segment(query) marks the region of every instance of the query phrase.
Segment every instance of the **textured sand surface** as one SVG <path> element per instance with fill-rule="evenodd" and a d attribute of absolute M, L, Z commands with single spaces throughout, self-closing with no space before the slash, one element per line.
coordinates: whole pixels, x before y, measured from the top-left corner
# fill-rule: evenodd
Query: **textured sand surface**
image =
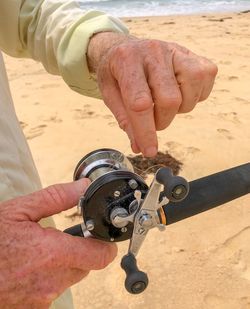
<path fill-rule="evenodd" d="M 144 295 L 132 296 L 126 293 L 123 286 L 124 275 L 119 266 L 121 256 L 126 252 L 128 243 L 119 244 L 119 254 L 115 262 L 105 270 L 91 273 L 88 278 L 73 287 L 76 308 L 95 309 L 99 308 L 130 309 L 250 309 L 250 197 L 246 196 L 224 206 L 168 227 L 165 232 L 151 231 L 138 257 L 140 268 L 148 272 L 150 279 L 150 285 Z M 148 17 L 137 19 L 124 19 L 133 34 L 147 38 L 154 38 L 177 42 L 197 53 L 212 59 L 220 68 L 213 92 L 208 100 L 198 105 L 192 113 L 178 116 L 172 125 L 166 130 L 159 133 L 160 150 L 167 150 L 176 158 L 184 163 L 181 174 L 191 180 L 234 166 L 248 162 L 250 157 L 250 13 L 240 14 L 175 17 Z M 131 154 L 128 141 L 124 133 L 119 130 L 115 120 L 103 103 L 94 99 L 83 97 L 69 90 L 59 77 L 49 76 L 40 65 L 31 60 L 13 59 L 6 56 L 9 77 L 18 115 L 31 148 L 44 185 L 71 180 L 74 168 L 79 159 L 88 152 L 101 147 L 110 147 L 118 149 L 126 154 Z M 57 227 L 61 229 L 77 223 L 65 216 L 75 212 L 73 210 L 56 216 Z"/>

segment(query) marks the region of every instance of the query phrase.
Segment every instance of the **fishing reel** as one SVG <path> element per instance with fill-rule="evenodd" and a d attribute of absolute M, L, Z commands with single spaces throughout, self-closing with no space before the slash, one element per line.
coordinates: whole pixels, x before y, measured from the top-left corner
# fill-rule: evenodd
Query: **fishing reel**
<path fill-rule="evenodd" d="M 111 149 L 99 149 L 84 156 L 77 165 L 74 172 L 74 181 L 84 177 L 90 179 L 91 183 L 84 195 L 79 199 L 78 209 L 83 218 L 83 222 L 64 231 L 75 236 L 90 237 L 109 242 L 117 242 L 130 240 L 127 254 L 122 258 L 121 265 L 126 274 L 125 287 L 129 293 L 136 294 L 143 292 L 148 284 L 148 278 L 146 274 L 138 269 L 136 257 L 149 230 L 156 227 L 163 231 L 165 226 L 215 207 L 250 192 L 250 163 L 212 175 L 188 183 L 183 177 L 173 175 L 171 169 L 166 167 L 160 168 L 156 173 L 150 186 L 145 183 L 144 179 L 134 172 L 132 164 L 121 152 Z"/>
<path fill-rule="evenodd" d="M 125 286 L 128 291 L 134 294 L 141 293 L 148 286 L 148 279 L 146 274 L 138 270 L 136 260 L 136 256 L 149 230 L 158 226 L 161 231 L 166 222 L 165 214 L 161 207 L 170 201 L 178 202 L 184 199 L 187 195 L 190 187 L 184 178 L 173 175 L 171 169 L 167 168 L 159 168 L 149 188 L 142 177 L 133 172 L 133 167 L 129 160 L 119 151 L 111 149 L 101 149 L 92 152 L 83 157 L 76 167 L 74 174 L 74 181 L 84 177 L 91 179 L 91 183 L 83 197 L 81 197 L 78 206 L 83 218 L 82 224 L 66 230 L 70 234 L 87 237 L 91 236 L 104 241 L 111 242 L 118 242 L 130 239 L 128 254 L 123 257 L 121 264 L 127 275 Z"/>

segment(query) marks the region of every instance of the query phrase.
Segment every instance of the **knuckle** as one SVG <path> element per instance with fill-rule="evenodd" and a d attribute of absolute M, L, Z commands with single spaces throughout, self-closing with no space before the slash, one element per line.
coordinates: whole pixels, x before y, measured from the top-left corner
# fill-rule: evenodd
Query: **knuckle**
<path fill-rule="evenodd" d="M 128 65 L 129 62 L 131 62 L 134 54 L 132 50 L 131 52 L 131 47 L 124 44 L 122 44 L 115 47 L 114 48 L 112 53 L 110 56 L 110 58 L 109 69 L 111 73 L 119 78 L 119 76 L 124 65 Z M 105 79 L 105 75 L 104 73 L 104 77 Z"/>
<path fill-rule="evenodd" d="M 156 40 L 147 40 L 147 46 L 148 48 L 153 50 L 157 50 L 162 48 L 162 43 L 160 41 Z"/>
<path fill-rule="evenodd" d="M 45 190 L 41 191 L 43 192 L 43 199 L 45 203 L 50 204 L 62 204 L 65 199 L 66 195 L 66 193 L 62 186 L 58 184 L 47 187 Z"/>
<path fill-rule="evenodd" d="M 129 123 L 127 119 L 123 119 L 123 120 L 118 121 L 119 126 L 123 131 L 127 132 L 127 130 Z"/>
<path fill-rule="evenodd" d="M 161 109 L 163 112 L 163 110 L 166 111 L 166 115 L 167 114 L 169 110 L 178 110 L 180 106 L 182 103 L 182 98 L 180 94 L 174 94 L 174 92 L 171 96 L 171 94 L 167 94 L 160 96 L 158 96 L 158 99 L 156 103 Z"/>
<path fill-rule="evenodd" d="M 197 66 L 193 68 L 192 71 L 192 76 L 193 80 L 198 81 L 204 80 L 207 74 L 207 73 L 204 67 L 202 66 Z"/>
<path fill-rule="evenodd" d="M 126 116 L 122 114 L 118 114 L 117 116 L 116 114 L 116 118 L 119 126 L 122 130 L 126 132 L 129 125 L 129 122 Z"/>
<path fill-rule="evenodd" d="M 129 104 L 130 111 L 131 110 L 135 112 L 141 112 L 149 110 L 151 107 L 152 109 L 153 104 L 152 100 L 151 100 L 146 92 L 142 92 L 138 94 L 137 95 L 134 100 L 132 100 Z"/>
<path fill-rule="evenodd" d="M 177 109 L 178 110 L 182 102 L 182 100 L 181 96 L 177 95 L 175 96 L 170 96 L 166 97 L 165 101 L 168 108 L 175 109 Z"/>
<path fill-rule="evenodd" d="M 113 56 L 118 58 L 120 62 L 121 61 L 126 61 L 129 55 L 131 56 L 130 49 L 131 51 L 131 47 L 130 46 L 125 44 L 120 44 L 122 45 L 117 46 L 114 51 L 114 55 Z"/>
<path fill-rule="evenodd" d="M 169 50 L 178 49 L 180 50 L 185 49 L 186 51 L 186 48 L 179 44 L 173 41 L 168 41 L 167 43 L 167 47 Z"/>
<path fill-rule="evenodd" d="M 215 64 L 208 60 L 206 60 L 205 64 L 204 62 L 197 66 L 193 68 L 192 73 L 193 78 L 196 80 L 203 80 L 208 77 L 212 77 L 214 79 L 216 76 L 218 72 L 218 68 Z"/>
<path fill-rule="evenodd" d="M 208 68 L 208 71 L 209 75 L 213 77 L 214 78 L 215 78 L 218 72 L 218 68 L 216 64 L 212 63 L 211 62 Z"/>

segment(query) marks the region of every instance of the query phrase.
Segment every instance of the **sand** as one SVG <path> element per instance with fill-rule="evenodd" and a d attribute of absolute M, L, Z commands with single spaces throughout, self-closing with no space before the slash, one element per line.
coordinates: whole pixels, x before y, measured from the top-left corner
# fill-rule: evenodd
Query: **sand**
<path fill-rule="evenodd" d="M 128 295 L 123 286 L 124 275 L 119 266 L 120 258 L 125 254 L 128 243 L 119 244 L 119 254 L 114 263 L 105 270 L 91 273 L 88 278 L 73 287 L 76 308 L 95 309 L 99 308 L 130 309 L 202 309 L 250 309 L 250 218 L 249 195 L 218 208 L 168 227 L 165 232 L 151 231 L 138 257 L 140 267 L 147 272 L 150 278 L 150 285 L 144 294 L 137 296 Z M 231 13 L 222 15 L 208 15 L 198 16 L 128 18 L 124 19 L 133 34 L 146 38 L 154 38 L 178 42 L 195 52 L 213 60 L 219 67 L 218 77 L 213 91 L 209 99 L 199 104 L 192 113 L 178 116 L 170 127 L 159 134 L 160 151 L 168 151 L 177 159 L 183 162 L 181 174 L 191 180 L 228 168 L 248 162 L 250 156 L 250 14 Z M 114 118 L 101 101 L 81 96 L 69 90 L 60 77 L 49 76 L 40 65 L 31 60 L 15 59 L 5 56 L 11 87 L 16 106 L 17 113 L 32 151 L 44 186 L 55 183 L 70 181 L 75 165 L 81 157 L 90 151 L 103 147 L 115 148 L 127 154 L 131 154 L 128 141 L 125 135 L 118 127 Z M 67 214 L 63 213 L 55 217 L 59 229 L 63 229 L 77 222 L 65 216 L 75 212 L 71 209 Z"/>

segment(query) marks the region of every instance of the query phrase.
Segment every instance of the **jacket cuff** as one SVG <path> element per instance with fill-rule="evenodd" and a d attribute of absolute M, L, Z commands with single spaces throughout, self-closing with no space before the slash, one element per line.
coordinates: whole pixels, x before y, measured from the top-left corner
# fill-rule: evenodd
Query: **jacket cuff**
<path fill-rule="evenodd" d="M 101 95 L 96 81 L 89 71 L 87 60 L 87 50 L 90 38 L 96 33 L 109 31 L 113 32 L 128 33 L 128 30 L 120 20 L 102 13 L 95 11 L 90 11 L 82 17 L 69 28 L 63 36 L 57 50 L 57 58 L 60 74 L 71 89 L 83 95 L 92 97 L 101 98 Z"/>

